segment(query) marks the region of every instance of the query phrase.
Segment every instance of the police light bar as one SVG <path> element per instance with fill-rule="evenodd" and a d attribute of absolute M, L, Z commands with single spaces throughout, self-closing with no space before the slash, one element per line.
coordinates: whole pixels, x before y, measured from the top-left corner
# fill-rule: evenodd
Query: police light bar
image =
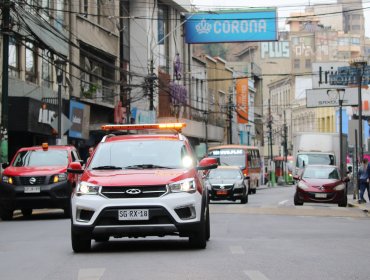
<path fill-rule="evenodd" d="M 106 131 L 121 130 L 119 131 L 128 130 L 146 130 L 153 129 L 172 130 L 181 131 L 182 128 L 186 127 L 186 123 L 160 123 L 156 124 L 137 124 L 117 125 L 104 125 L 100 128 Z"/>

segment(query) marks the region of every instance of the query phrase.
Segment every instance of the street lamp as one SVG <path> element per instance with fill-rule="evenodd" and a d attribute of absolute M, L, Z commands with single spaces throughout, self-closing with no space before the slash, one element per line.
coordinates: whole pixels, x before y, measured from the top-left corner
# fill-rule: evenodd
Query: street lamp
<path fill-rule="evenodd" d="M 67 62 L 63 60 L 58 58 L 53 62 L 55 63 L 58 87 L 58 134 L 57 144 L 61 144 L 62 134 L 62 102 L 61 89 L 63 82 L 63 67 L 66 63 Z"/>

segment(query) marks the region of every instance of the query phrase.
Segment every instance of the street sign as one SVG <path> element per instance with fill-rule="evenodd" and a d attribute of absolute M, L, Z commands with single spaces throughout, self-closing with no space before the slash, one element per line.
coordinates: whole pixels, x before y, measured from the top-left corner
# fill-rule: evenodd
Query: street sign
<path fill-rule="evenodd" d="M 61 130 L 62 131 L 61 135 L 64 135 L 71 127 L 73 123 L 63 114 L 62 113 Z M 54 130 L 58 131 L 58 116 L 52 120 L 52 121 L 50 125 Z"/>
<path fill-rule="evenodd" d="M 306 90 L 306 100 L 307 108 L 326 107 L 339 107 L 339 94 L 336 89 L 329 88 L 327 89 L 310 89 Z M 345 88 L 345 90 L 342 106 L 354 106 L 358 105 L 358 99 L 357 88 Z"/>

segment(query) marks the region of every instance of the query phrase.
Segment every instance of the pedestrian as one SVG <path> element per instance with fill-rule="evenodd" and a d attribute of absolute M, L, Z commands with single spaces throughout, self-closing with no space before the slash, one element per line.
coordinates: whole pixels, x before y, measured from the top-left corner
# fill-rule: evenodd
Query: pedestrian
<path fill-rule="evenodd" d="M 86 160 L 86 165 L 90 160 L 94 150 L 94 147 L 92 146 L 90 147 L 89 147 L 88 151 L 89 155 Z"/>
<path fill-rule="evenodd" d="M 359 183 L 359 189 L 360 193 L 359 194 L 359 198 L 358 202 L 361 203 L 366 203 L 366 201 L 364 198 L 364 194 L 366 189 L 368 193 L 369 200 L 370 202 L 369 184 L 370 166 L 369 168 L 368 159 L 366 158 L 364 158 L 360 167 L 358 171 Z"/>

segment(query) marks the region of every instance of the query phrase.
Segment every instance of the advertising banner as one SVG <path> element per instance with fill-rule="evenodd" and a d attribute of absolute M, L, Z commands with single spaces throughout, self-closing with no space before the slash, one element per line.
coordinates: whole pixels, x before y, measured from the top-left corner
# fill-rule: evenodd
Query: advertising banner
<path fill-rule="evenodd" d="M 201 43 L 230 42 L 277 41 L 277 22 L 276 9 L 274 8 L 268 9 L 239 12 L 223 12 L 215 14 L 206 13 L 188 14 L 186 16 L 185 25 L 186 43 L 192 44 Z"/>
<path fill-rule="evenodd" d="M 241 79 L 237 79 L 236 82 L 236 102 L 237 122 L 240 124 L 247 124 L 248 122 L 248 78 L 243 78 Z"/>

